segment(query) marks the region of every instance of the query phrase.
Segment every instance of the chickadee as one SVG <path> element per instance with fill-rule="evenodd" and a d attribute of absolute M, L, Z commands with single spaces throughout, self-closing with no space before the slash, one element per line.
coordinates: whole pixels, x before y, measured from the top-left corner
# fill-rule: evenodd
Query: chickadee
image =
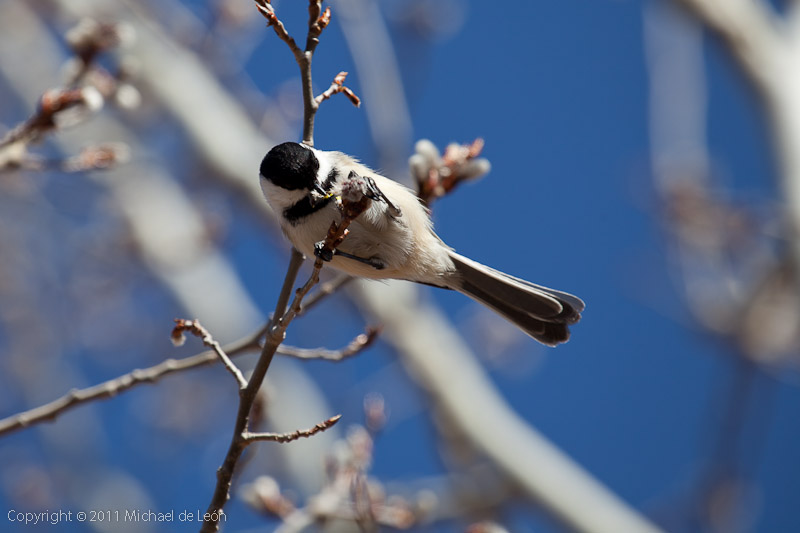
<path fill-rule="evenodd" d="M 299 143 L 287 142 L 272 148 L 263 159 L 260 168 L 260 183 L 266 199 L 279 218 L 282 229 L 294 246 L 307 257 L 320 252 L 318 244 L 324 239 L 332 222 L 342 220 L 335 201 L 348 177 L 361 176 L 369 185 L 372 200 L 370 207 L 352 222 L 347 236 L 331 257 L 324 257 L 335 268 L 350 275 L 373 279 L 401 279 L 456 290 L 497 312 L 543 344 L 553 346 L 567 341 L 570 334 L 568 326 L 579 321 L 584 302 L 573 295 L 540 286 L 505 274 L 457 254 L 434 233 L 428 211 L 410 189 L 376 173 L 342 152 L 326 152 Z"/>

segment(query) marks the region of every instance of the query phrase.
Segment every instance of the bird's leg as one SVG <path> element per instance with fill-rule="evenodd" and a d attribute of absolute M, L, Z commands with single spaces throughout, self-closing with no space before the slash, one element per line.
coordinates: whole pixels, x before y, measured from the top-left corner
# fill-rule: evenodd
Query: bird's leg
<path fill-rule="evenodd" d="M 385 268 L 385 263 L 379 259 L 373 258 L 364 258 L 344 252 L 335 249 L 334 254 L 342 257 L 357 261 L 371 266 L 377 270 L 381 270 Z"/>
<path fill-rule="evenodd" d="M 378 270 L 384 269 L 386 265 L 380 260 L 373 258 L 364 258 L 335 249 L 333 250 L 327 249 L 324 245 L 324 241 L 320 241 L 314 245 L 314 255 L 327 262 L 331 261 L 334 256 L 339 256 L 366 264 Z"/>

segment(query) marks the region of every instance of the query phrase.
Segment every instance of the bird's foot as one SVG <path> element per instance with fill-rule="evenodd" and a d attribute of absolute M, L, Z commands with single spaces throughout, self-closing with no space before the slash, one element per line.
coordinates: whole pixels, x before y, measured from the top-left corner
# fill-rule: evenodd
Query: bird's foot
<path fill-rule="evenodd" d="M 314 255 L 322 260 L 326 262 L 330 262 L 337 251 L 333 250 L 326 247 L 324 241 L 321 241 L 314 244 Z"/>

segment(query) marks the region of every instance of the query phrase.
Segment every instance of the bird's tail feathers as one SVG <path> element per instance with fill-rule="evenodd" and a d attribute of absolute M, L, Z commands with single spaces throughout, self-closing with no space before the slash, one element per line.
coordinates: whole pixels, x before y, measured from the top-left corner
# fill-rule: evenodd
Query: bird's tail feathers
<path fill-rule="evenodd" d="M 570 333 L 568 326 L 578 322 L 585 306 L 583 301 L 573 295 L 534 284 L 501 272 L 471 260 L 452 251 L 450 256 L 455 266 L 456 272 L 448 281 L 448 286 L 489 307 L 515 324 L 531 337 L 549 346 L 553 346 L 568 341 Z"/>

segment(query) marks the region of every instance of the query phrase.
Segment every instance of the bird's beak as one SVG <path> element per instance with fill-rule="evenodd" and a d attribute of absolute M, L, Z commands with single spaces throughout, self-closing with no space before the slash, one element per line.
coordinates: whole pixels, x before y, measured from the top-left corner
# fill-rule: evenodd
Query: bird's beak
<path fill-rule="evenodd" d="M 326 197 L 326 192 L 319 184 L 315 184 L 312 189 L 312 193 L 310 196 L 310 202 L 312 207 L 314 207 L 322 200 Z"/>

